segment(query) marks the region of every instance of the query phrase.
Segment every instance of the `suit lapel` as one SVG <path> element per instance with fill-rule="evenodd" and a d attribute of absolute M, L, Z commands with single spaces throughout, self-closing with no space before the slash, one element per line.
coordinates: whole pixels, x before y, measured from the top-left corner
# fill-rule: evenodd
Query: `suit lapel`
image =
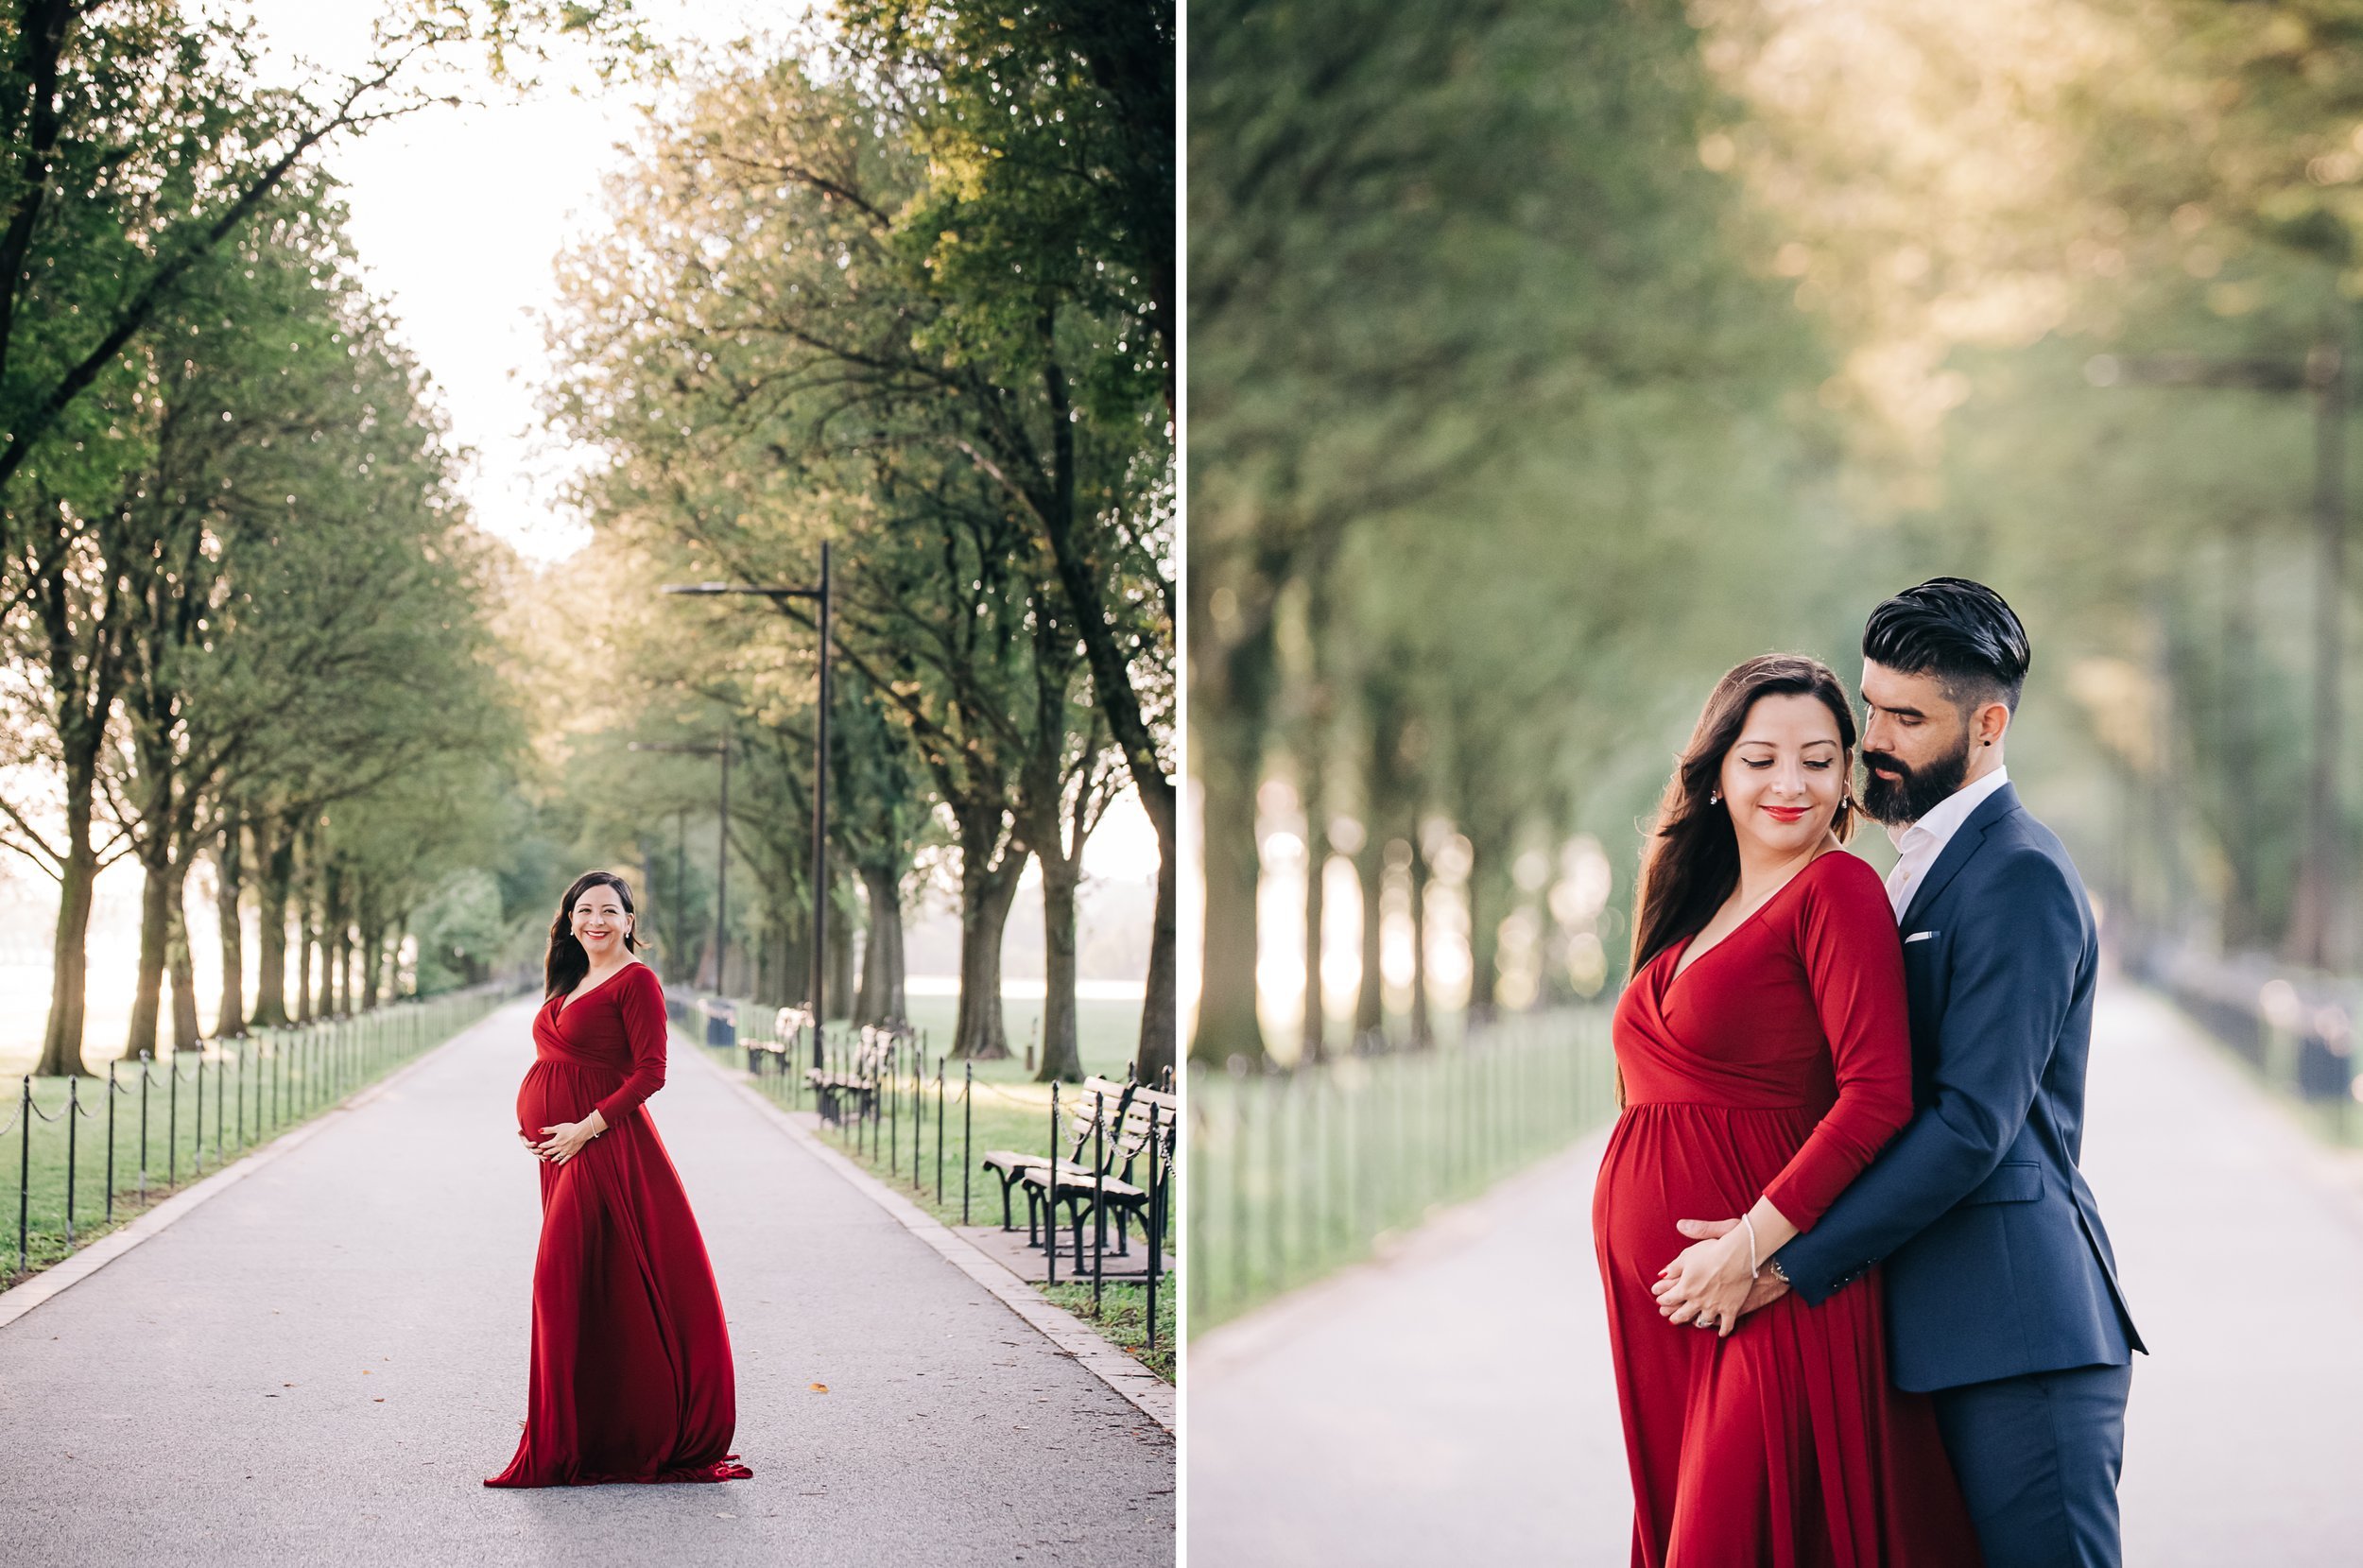
<path fill-rule="evenodd" d="M 1979 848 L 1988 830 L 2019 804 L 2013 784 L 2006 784 L 1979 804 L 1952 836 L 1917 888 L 1899 927 L 1908 933 L 1930 905 Z"/>

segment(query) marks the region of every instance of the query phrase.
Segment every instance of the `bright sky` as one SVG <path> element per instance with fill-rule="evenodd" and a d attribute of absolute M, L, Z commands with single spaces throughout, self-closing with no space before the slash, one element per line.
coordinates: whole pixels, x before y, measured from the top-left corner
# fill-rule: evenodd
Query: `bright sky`
<path fill-rule="evenodd" d="M 544 85 L 526 96 L 493 84 L 476 67 L 452 91 L 476 104 L 427 110 L 339 143 L 327 155 L 328 166 L 346 183 L 353 235 L 373 289 L 391 302 L 406 341 L 431 372 L 458 442 L 476 454 L 465 488 L 479 523 L 540 561 L 561 560 L 587 543 L 588 526 L 563 509 L 560 491 L 582 459 L 543 426 L 536 397 L 549 371 L 540 319 L 551 303 L 554 259 L 569 241 L 601 224 L 601 178 L 623 161 L 617 146 L 633 137 L 650 93 L 641 86 L 602 84 L 583 63 L 559 59 L 543 72 Z M 305 0 L 256 0 L 245 7 L 272 50 L 266 67 L 276 78 L 303 80 L 302 61 L 331 70 L 353 69 L 369 57 L 371 7 Z M 652 33 L 714 45 L 794 23 L 806 8 L 772 0 L 639 0 Z M 1114 881 L 1153 878 L 1157 851 L 1146 816 L 1128 795 L 1086 847 L 1086 871 Z"/>

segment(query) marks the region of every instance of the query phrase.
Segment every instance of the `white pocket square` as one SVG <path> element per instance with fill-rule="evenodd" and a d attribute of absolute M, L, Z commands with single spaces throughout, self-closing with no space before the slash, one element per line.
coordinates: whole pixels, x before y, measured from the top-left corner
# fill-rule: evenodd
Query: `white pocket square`
<path fill-rule="evenodd" d="M 1904 939 L 1906 944 L 1927 940 L 1940 934 L 1936 931 L 1931 930 L 1913 933 Z"/>

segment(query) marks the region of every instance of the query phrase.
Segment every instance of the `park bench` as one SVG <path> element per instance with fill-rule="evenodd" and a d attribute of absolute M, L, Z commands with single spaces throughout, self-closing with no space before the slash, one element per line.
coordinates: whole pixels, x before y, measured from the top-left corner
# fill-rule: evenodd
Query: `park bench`
<path fill-rule="evenodd" d="M 747 1069 L 759 1075 L 768 1070 L 784 1077 L 794 1057 L 796 1047 L 811 1020 L 811 1013 L 802 1008 L 784 1007 L 776 1010 L 773 1025 L 773 1039 L 763 1041 L 741 1037 L 747 1052 Z"/>
<path fill-rule="evenodd" d="M 1045 1216 L 1044 1245 L 1053 1245 L 1058 1205 L 1068 1206 L 1077 1271 L 1084 1269 L 1083 1221 L 1087 1215 L 1093 1220 L 1095 1248 L 1106 1250 L 1108 1213 L 1117 1216 L 1117 1256 L 1129 1255 L 1129 1226 L 1135 1215 L 1143 1219 L 1145 1233 L 1154 1233 L 1147 1220 L 1151 1193 L 1147 1164 L 1159 1162 L 1155 1195 L 1162 1210 L 1167 1198 L 1163 1174 L 1170 1166 L 1170 1129 L 1179 1107 L 1178 1096 L 1140 1085 L 1094 1077 L 1086 1080 L 1070 1111 L 1070 1131 L 1078 1131 L 1074 1155 L 1053 1169 L 1046 1158 L 1024 1168 L 1015 1179 L 1027 1194 L 1030 1222 L 1038 1204 Z"/>
<path fill-rule="evenodd" d="M 1004 1149 L 988 1150 L 978 1163 L 1000 1180 L 1004 1208 L 1003 1232 L 1013 1231 L 1011 1197 L 1028 1172 L 1051 1165 L 1049 1155 Z M 1069 1100 L 1062 1109 L 1066 1111 L 1065 1154 L 1060 1158 L 1061 1165 L 1089 1171 L 1092 1167 L 1078 1163 L 1089 1149 L 1097 1116 L 1097 1108 L 1087 1094 Z M 1038 1189 L 1029 1187 L 1025 1190 L 1028 1206 L 1028 1245 L 1041 1245 Z"/>
<path fill-rule="evenodd" d="M 803 1077 L 813 1089 L 822 1123 L 842 1125 L 845 1111 L 844 1101 L 850 1096 L 855 1120 L 871 1119 L 877 1114 L 880 1085 L 892 1071 L 904 1031 L 864 1025 L 859 1033 L 860 1043 L 850 1068 L 809 1068 Z"/>

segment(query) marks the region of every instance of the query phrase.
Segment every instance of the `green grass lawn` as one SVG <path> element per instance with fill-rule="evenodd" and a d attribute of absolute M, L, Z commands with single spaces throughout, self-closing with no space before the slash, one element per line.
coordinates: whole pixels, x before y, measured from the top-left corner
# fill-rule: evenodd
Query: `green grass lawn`
<path fill-rule="evenodd" d="M 951 1035 L 952 998 L 913 998 L 909 1008 L 914 1026 L 925 1031 L 929 1053 L 924 1077 L 916 1094 L 907 1072 L 882 1104 L 879 1122 L 858 1129 L 820 1128 L 820 1136 L 947 1225 L 997 1224 L 1001 1216 L 1000 1182 L 970 1157 L 996 1148 L 1044 1152 L 1051 1146 L 1051 1085 L 1029 1082 L 1021 1060 L 969 1064 L 945 1060 L 940 1094 L 937 1055 Z M 1106 1284 L 1101 1317 L 1092 1318 L 1089 1284 L 1076 1291 L 1063 1284 L 1046 1294 L 1169 1381 L 1174 1377 L 1172 1339 L 1180 1278 L 1178 1273 L 1160 1282 L 1157 1350 L 1146 1346 L 1145 1287 Z M 1079 1044 L 1086 1071 L 1122 1079 L 1132 1056 L 1140 1015 L 1139 1002 L 1084 1002 L 1079 1005 Z M 802 1089 L 800 1062 L 786 1082 L 766 1077 L 759 1086 L 779 1104 L 793 1110 L 814 1110 L 812 1096 Z M 716 1060 L 743 1069 L 743 1050 L 715 1051 Z M 1010 1004 L 1012 1037 L 1022 1039 L 1020 1009 L 1039 1004 Z M 1062 1085 L 1062 1097 L 1078 1091 Z"/>

